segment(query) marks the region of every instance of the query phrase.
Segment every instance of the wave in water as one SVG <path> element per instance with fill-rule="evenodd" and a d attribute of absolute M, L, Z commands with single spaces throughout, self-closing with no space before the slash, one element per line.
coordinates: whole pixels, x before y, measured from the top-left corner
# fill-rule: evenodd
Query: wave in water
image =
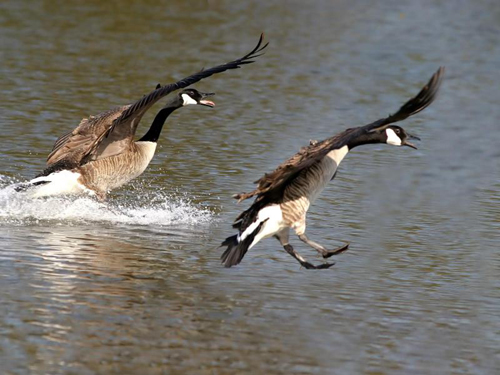
<path fill-rule="evenodd" d="M 208 209 L 192 203 L 188 198 L 173 197 L 167 193 L 160 191 L 141 191 L 140 200 L 132 203 L 124 196 L 110 199 L 106 202 L 100 202 L 90 197 L 80 196 L 29 198 L 26 194 L 14 191 L 14 185 L 20 182 L 13 178 L 0 175 L 0 222 L 19 223 L 35 223 L 39 221 L 52 220 L 64 222 L 108 222 L 139 225 L 156 225 L 161 226 L 179 224 L 195 224 L 206 223 L 214 219 L 215 214 Z"/>

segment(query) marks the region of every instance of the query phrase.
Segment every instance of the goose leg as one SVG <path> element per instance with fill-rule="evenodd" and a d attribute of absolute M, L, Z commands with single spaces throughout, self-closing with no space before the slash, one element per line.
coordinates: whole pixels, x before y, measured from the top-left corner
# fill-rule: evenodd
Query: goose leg
<path fill-rule="evenodd" d="M 316 266 L 310 263 L 299 254 L 293 248 L 289 243 L 289 228 L 284 228 L 274 236 L 279 240 L 281 245 L 284 247 L 285 251 L 295 258 L 301 265 L 307 269 L 323 269 L 328 268 L 334 265 L 336 263 L 327 263 Z"/>
<path fill-rule="evenodd" d="M 346 244 L 332 250 L 329 250 L 324 247 L 316 242 L 311 240 L 307 237 L 305 233 L 301 233 L 303 234 L 298 235 L 299 239 L 313 248 L 319 252 L 325 259 L 330 257 L 334 255 L 337 255 L 347 250 L 349 246 L 349 243 Z"/>
<path fill-rule="evenodd" d="M 324 269 L 329 268 L 335 264 L 334 262 L 332 263 L 324 263 L 317 266 L 314 265 L 310 263 L 305 259 L 297 252 L 296 252 L 290 244 L 286 244 L 288 245 L 284 245 L 284 247 L 285 251 L 295 258 L 301 265 L 307 269 Z"/>

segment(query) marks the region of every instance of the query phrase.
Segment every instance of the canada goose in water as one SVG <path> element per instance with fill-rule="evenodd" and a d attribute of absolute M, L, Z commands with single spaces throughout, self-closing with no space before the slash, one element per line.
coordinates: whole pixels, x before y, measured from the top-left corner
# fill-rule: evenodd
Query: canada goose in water
<path fill-rule="evenodd" d="M 253 192 L 234 195 L 240 201 L 257 196 L 251 207 L 239 215 L 232 226 L 240 232 L 236 235 L 228 237 L 220 246 L 227 247 L 220 259 L 227 268 L 239 264 L 247 251 L 262 239 L 273 236 L 277 238 L 286 251 L 307 269 L 321 269 L 330 267 L 335 263 L 326 263 L 316 266 L 310 263 L 294 250 L 289 241 L 289 231 L 291 227 L 301 240 L 319 252 L 325 259 L 347 250 L 348 244 L 333 250 L 329 250 L 306 237 L 306 213 L 311 205 L 330 181 L 335 177 L 338 166 L 347 153 L 355 147 L 366 144 L 381 143 L 416 148 L 409 140 L 418 138 L 409 134 L 402 128 L 391 124 L 401 121 L 423 110 L 433 102 L 440 86 L 444 71 L 442 66 L 432 77 L 426 86 L 413 98 L 408 101 L 394 114 L 365 126 L 348 129 L 332 137 L 319 142 L 313 142 L 283 163 L 275 170 L 254 182 L 259 185 Z"/>
<path fill-rule="evenodd" d="M 119 187 L 143 173 L 153 157 L 161 130 L 166 119 L 173 111 L 184 106 L 197 104 L 211 107 L 215 104 L 205 98 L 211 94 L 201 93 L 194 89 L 184 89 L 164 106 L 156 116 L 148 132 L 138 141 L 133 140 L 138 125 L 145 112 L 154 104 L 169 93 L 189 86 L 203 79 L 224 71 L 239 68 L 243 65 L 252 63 L 254 58 L 258 57 L 268 44 L 262 45 L 263 35 L 261 35 L 258 44 L 251 52 L 240 58 L 225 64 L 202 70 L 175 83 L 162 86 L 158 85 L 156 89 L 133 104 L 122 106 L 82 120 L 77 128 L 58 139 L 47 159 L 47 168 L 33 180 L 18 187 L 17 190 L 32 190 L 32 196 L 36 197 L 52 195 L 88 193 L 104 200 L 108 191 Z"/>

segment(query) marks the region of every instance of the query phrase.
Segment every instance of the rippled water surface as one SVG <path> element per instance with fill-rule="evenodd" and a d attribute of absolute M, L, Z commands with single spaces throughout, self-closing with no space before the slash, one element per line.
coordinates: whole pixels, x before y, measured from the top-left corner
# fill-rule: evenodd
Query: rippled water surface
<path fill-rule="evenodd" d="M 497 1 L 455 2 L 388 1 L 381 4 L 356 0 L 306 2 L 162 1 L 149 2 L 4 2 L 0 4 L 1 65 L 0 158 L 0 364 L 4 374 L 419 374 L 427 373 L 494 374 L 500 367 L 500 148 L 500 6 Z M 387 115 L 416 93 L 440 65 L 446 66 L 446 78 L 437 101 L 425 111 L 404 122 L 404 127 L 422 138 L 418 150 L 381 145 L 360 147 L 346 157 L 337 176 L 308 213 L 308 235 L 331 248 L 349 240 L 352 246 L 329 271 L 303 270 L 272 238 L 261 242 L 247 254 L 241 265 L 227 270 L 220 265 L 218 243 L 232 233 L 230 223 L 248 203 L 236 204 L 231 194 L 252 189 L 252 182 L 313 139 L 323 139 L 349 127 L 362 125 Z M 157 86 L 240 56 L 250 50 L 263 30 L 271 46 L 255 64 L 209 78 L 195 85 L 199 90 L 216 92 L 216 108 L 191 107 L 177 111 L 167 122 L 156 157 L 143 175 L 102 203 L 88 197 L 29 200 L 11 187 L 39 173 L 56 138 L 75 127 L 83 117 L 132 102 Z M 321 260 L 293 236 L 295 248 L 317 264 Z M 144 133 L 158 106 L 145 116 L 138 133 Z"/>

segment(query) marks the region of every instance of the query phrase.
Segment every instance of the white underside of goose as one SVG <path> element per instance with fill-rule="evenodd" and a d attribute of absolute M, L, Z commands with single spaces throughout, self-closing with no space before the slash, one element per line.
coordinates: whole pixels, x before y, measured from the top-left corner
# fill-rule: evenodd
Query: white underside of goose
<path fill-rule="evenodd" d="M 61 171 L 55 172 L 47 176 L 41 176 L 30 181 L 30 183 L 35 185 L 29 192 L 30 196 L 37 197 L 61 195 L 70 195 L 86 193 L 91 195 L 95 195 L 95 192 L 87 188 L 78 181 L 81 176 L 80 173 L 68 170 L 63 170 Z"/>

